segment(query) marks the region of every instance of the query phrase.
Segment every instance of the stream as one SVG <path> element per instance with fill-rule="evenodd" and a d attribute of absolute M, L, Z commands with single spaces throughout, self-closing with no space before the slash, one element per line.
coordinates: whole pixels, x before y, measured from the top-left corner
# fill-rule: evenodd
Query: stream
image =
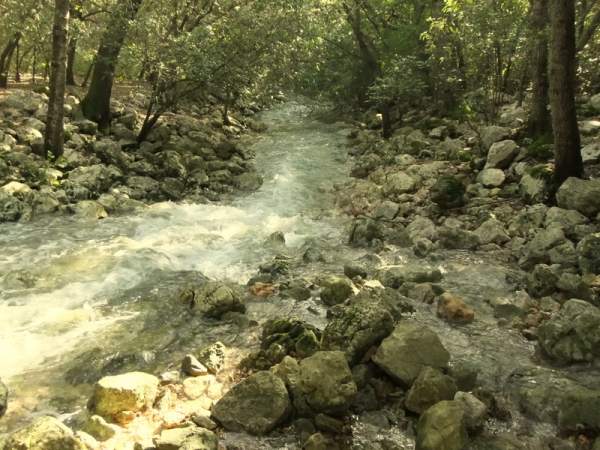
<path fill-rule="evenodd" d="M 205 277 L 245 284 L 257 271 L 259 265 L 282 253 L 282 248 L 268 244 L 270 234 L 283 232 L 286 242 L 283 252 L 290 258 L 301 256 L 308 241 L 322 247 L 328 256 L 325 262 L 304 264 L 300 275 L 310 281 L 326 271 L 339 273 L 344 263 L 363 257 L 368 251 L 346 247 L 348 218 L 335 211 L 331 186 L 348 179 L 346 136 L 350 128 L 343 123 L 323 123 L 309 106 L 291 102 L 261 114 L 269 129 L 252 147 L 265 184 L 256 192 L 227 204 L 156 204 L 135 215 L 109 218 L 95 223 L 57 216 L 33 223 L 0 225 L 0 318 L 0 377 L 12 388 L 8 414 L 0 423 L 0 436 L 40 414 L 68 414 L 84 406 L 91 385 L 105 372 L 165 368 L 177 361 L 186 350 L 221 339 L 228 347 L 244 349 L 256 344 L 233 323 L 215 323 L 192 317 L 182 306 L 168 303 L 182 287 Z M 476 322 L 465 327 L 453 327 L 435 317 L 429 306 L 418 307 L 414 318 L 436 330 L 455 361 L 477 361 L 481 379 L 493 386 L 502 384 L 515 368 L 534 367 L 534 345 L 515 331 L 498 326 L 488 302 L 495 297 L 517 295 L 510 280 L 513 269 L 494 256 L 455 251 L 442 251 L 432 262 L 445 273 L 443 287 L 465 298 L 476 311 Z M 269 318 L 293 315 L 322 328 L 326 323 L 325 309 L 316 297 L 302 303 L 290 299 L 260 300 L 248 304 L 247 321 L 260 323 Z M 355 449 L 369 449 L 377 439 L 392 439 L 397 448 L 413 449 L 412 434 L 396 427 L 383 436 L 378 430 L 359 420 L 355 424 Z M 297 448 L 286 438 L 255 438 L 233 434 L 224 439 L 243 444 L 247 438 L 247 448 Z M 383 264 L 422 263 L 408 249 L 394 249 L 381 255 Z M 549 426 L 540 426 L 538 433 L 551 433 Z M 511 426 L 518 429 L 517 414 Z"/>

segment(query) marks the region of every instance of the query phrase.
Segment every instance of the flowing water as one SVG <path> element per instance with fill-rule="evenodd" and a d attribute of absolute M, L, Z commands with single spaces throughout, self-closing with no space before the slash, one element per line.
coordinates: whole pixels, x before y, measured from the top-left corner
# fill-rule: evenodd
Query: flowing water
<path fill-rule="evenodd" d="M 46 385 L 48 374 L 67 360 L 109 341 L 112 332 L 125 324 L 135 323 L 145 306 L 139 301 L 139 293 L 151 294 L 162 287 L 202 274 L 210 278 L 245 283 L 256 271 L 257 267 L 278 252 L 264 244 L 271 233 L 283 231 L 288 248 L 298 247 L 308 238 L 341 239 L 339 220 L 330 211 L 333 205 L 325 189 L 346 176 L 344 138 L 347 133 L 342 124 L 326 124 L 316 119 L 309 107 L 291 103 L 262 115 L 271 130 L 252 146 L 257 155 L 256 164 L 265 182 L 259 191 L 228 204 L 157 204 L 136 215 L 110 218 L 99 222 L 85 222 L 63 217 L 27 224 L 8 224 L 0 226 L 0 311 L 0 377 L 15 390 L 10 404 L 35 409 L 37 405 L 31 394 L 40 395 L 31 385 Z M 140 339 L 147 346 L 154 332 L 146 330 L 146 335 L 130 335 L 125 339 Z M 58 392 L 56 385 L 51 384 L 42 393 L 50 396 Z M 159 310 L 169 306 L 152 304 Z"/>
<path fill-rule="evenodd" d="M 260 191 L 226 204 L 157 204 L 137 214 L 90 223 L 59 216 L 30 224 L 0 225 L 0 376 L 13 390 L 8 415 L 0 423 L 0 436 L 40 413 L 68 413 L 83 405 L 90 386 L 103 374 L 129 370 L 156 371 L 180 360 L 181 353 L 218 339 L 230 348 L 244 350 L 256 344 L 242 328 L 233 323 L 210 322 L 191 315 L 188 308 L 172 301 L 178 289 L 205 277 L 245 284 L 256 272 L 259 265 L 282 253 L 298 261 L 308 240 L 327 252 L 326 262 L 301 265 L 300 275 L 311 281 L 326 270 L 339 272 L 344 262 L 354 260 L 369 252 L 345 247 L 347 218 L 335 212 L 331 185 L 347 180 L 345 125 L 324 123 L 306 106 L 291 102 L 262 115 L 270 129 L 252 148 L 257 153 L 256 164 L 265 181 Z M 485 383 L 493 390 L 501 386 L 515 369 L 533 367 L 534 346 L 511 329 L 498 327 L 488 302 L 499 296 L 515 296 L 514 271 L 496 255 L 442 252 L 431 262 L 445 273 L 443 287 L 465 298 L 476 310 L 477 320 L 467 327 L 452 327 L 436 318 L 429 306 L 418 307 L 414 318 L 436 330 L 455 361 L 475 362 Z M 295 315 L 322 328 L 326 323 L 325 307 L 314 297 L 305 303 L 286 299 L 254 301 L 248 305 L 247 320 L 259 323 L 270 317 Z M 389 448 L 373 444 L 393 440 L 394 448 L 413 449 L 412 431 L 396 427 L 382 432 L 365 421 L 355 421 L 353 449 Z M 246 443 L 246 448 L 297 448 L 289 434 L 261 439 L 228 433 L 226 441 Z M 405 249 L 381 254 L 383 264 L 423 264 Z M 282 231 L 287 242 L 284 248 L 268 244 L 270 234 Z M 519 428 L 519 420 L 499 427 Z M 538 434 L 554 432 L 542 426 Z"/>

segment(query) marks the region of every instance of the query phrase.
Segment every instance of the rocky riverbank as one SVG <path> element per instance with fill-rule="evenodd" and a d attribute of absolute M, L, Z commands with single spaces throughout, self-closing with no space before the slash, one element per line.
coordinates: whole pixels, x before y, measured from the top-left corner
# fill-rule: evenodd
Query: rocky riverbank
<path fill-rule="evenodd" d="M 339 209 L 352 217 L 347 242 L 307 241 L 299 247 L 288 247 L 284 233 L 274 233 L 264 245 L 277 249 L 278 256 L 263 263 L 246 286 L 203 279 L 172 297 L 159 296 L 169 307 L 163 318 L 179 317 L 176 339 L 187 354 L 161 369 L 132 360 L 116 368 L 97 354 L 113 373 L 97 378 L 86 410 L 67 417 L 68 428 L 55 418 L 44 417 L 6 439 L 5 450 L 37 448 L 88 449 L 200 449 L 411 450 L 597 450 L 600 446 L 600 369 L 600 324 L 599 201 L 597 181 L 570 180 L 559 190 L 557 206 L 545 206 L 547 173 L 540 161 L 540 144 L 518 141 L 519 108 L 509 107 L 503 116 L 508 126 L 477 127 L 415 115 L 390 141 L 382 141 L 377 130 L 360 125 L 349 138 L 353 180 L 333 187 Z M 223 328 L 222 334 L 236 334 L 245 347 L 214 342 L 201 346 L 192 345 L 195 328 L 204 326 L 199 317 Z M 585 120 L 587 146 L 598 144 L 597 120 Z M 270 305 L 270 317 L 248 317 L 257 304 Z M 595 174 L 597 158 L 586 156 L 588 173 Z"/>
<path fill-rule="evenodd" d="M 100 219 L 113 214 L 129 213 L 150 203 L 165 201 L 211 202 L 229 198 L 236 193 L 256 190 L 262 182 L 252 162 L 253 157 L 240 142 L 242 135 L 255 131 L 264 131 L 264 125 L 251 118 L 259 107 L 249 107 L 240 112 L 241 121 L 233 120 L 225 127 L 216 106 L 201 109 L 191 104 L 176 114 L 167 114 L 152 131 L 147 140 L 138 145 L 137 134 L 144 117 L 144 106 L 147 100 L 143 94 L 133 93 L 112 102 L 112 113 L 115 118 L 109 135 L 100 134 L 96 124 L 83 118 L 79 108 L 79 99 L 74 94 L 67 97 L 65 128 L 66 138 L 64 155 L 53 164 L 37 156 L 42 148 L 48 97 L 43 93 L 11 89 L 0 96 L 0 222 L 27 221 L 49 214 L 60 213 L 95 219 Z"/>

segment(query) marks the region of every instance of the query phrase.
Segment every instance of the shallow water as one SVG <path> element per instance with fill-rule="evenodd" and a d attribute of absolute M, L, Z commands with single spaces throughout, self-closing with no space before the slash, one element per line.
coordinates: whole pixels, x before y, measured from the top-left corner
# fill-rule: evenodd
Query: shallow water
<path fill-rule="evenodd" d="M 225 205 L 180 204 L 166 203 L 157 204 L 136 215 L 110 218 L 99 222 L 85 222 L 63 217 L 27 224 L 7 224 L 0 226 L 0 313 L 2 324 L 0 328 L 0 377 L 14 389 L 11 403 L 19 403 L 26 390 L 24 384 L 44 384 L 48 371 L 78 354 L 104 343 L 119 326 L 141 313 L 143 302 L 135 302 L 137 291 L 148 294 L 173 280 L 182 271 L 198 272 L 210 278 L 245 283 L 256 271 L 258 265 L 272 258 L 278 251 L 265 244 L 270 234 L 283 231 L 288 248 L 300 247 L 307 238 L 341 239 L 340 219 L 330 212 L 334 203 L 325 190 L 346 176 L 344 138 L 347 132 L 343 124 L 326 124 L 316 119 L 314 113 L 308 106 L 290 103 L 263 114 L 262 119 L 270 126 L 269 131 L 251 147 L 257 153 L 256 164 L 265 182 L 259 191 Z"/>

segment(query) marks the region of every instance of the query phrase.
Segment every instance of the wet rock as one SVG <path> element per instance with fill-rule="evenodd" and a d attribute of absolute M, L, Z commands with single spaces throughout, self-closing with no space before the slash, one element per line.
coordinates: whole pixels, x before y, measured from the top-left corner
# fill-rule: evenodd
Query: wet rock
<path fill-rule="evenodd" d="M 596 233 L 587 236 L 579 242 L 576 249 L 577 251 L 579 266 L 583 274 L 600 274 L 600 233 Z"/>
<path fill-rule="evenodd" d="M 430 367 L 423 367 L 419 375 L 413 384 L 407 395 L 405 402 L 405 407 L 410 411 L 420 414 L 438 402 L 445 400 L 452 400 L 457 392 L 457 388 L 454 380 L 437 369 Z"/>
<path fill-rule="evenodd" d="M 194 377 L 208 374 L 208 369 L 192 355 L 187 354 L 182 361 L 182 372 L 187 375 Z"/>
<path fill-rule="evenodd" d="M 558 362 L 562 363 L 585 362 L 591 362 L 600 357 L 600 309 L 584 301 L 573 299 L 566 302 L 555 316 L 541 325 L 538 330 L 538 338 L 540 346 L 546 354 Z"/>
<path fill-rule="evenodd" d="M 209 372 L 213 374 L 217 374 L 223 367 L 225 362 L 225 354 L 226 348 L 224 344 L 220 342 L 216 342 L 202 349 L 198 354 L 198 360 L 207 368 Z"/>
<path fill-rule="evenodd" d="M 453 176 L 441 176 L 430 189 L 430 199 L 441 208 L 446 209 L 455 208 L 463 206 L 465 201 L 464 197 L 466 190 L 464 185 L 461 180 Z"/>
<path fill-rule="evenodd" d="M 428 409 L 420 418 L 417 427 L 417 437 L 415 450 L 462 450 L 466 447 L 468 440 L 465 421 L 465 414 L 462 405 L 455 401 L 442 401 Z"/>
<path fill-rule="evenodd" d="M 8 396 L 9 392 L 7 386 L 3 383 L 1 379 L 0 380 L 0 417 L 1 417 L 6 413 L 8 406 Z"/>
<path fill-rule="evenodd" d="M 303 450 L 338 450 L 341 448 L 333 440 L 326 436 L 320 433 L 315 433 L 309 437 L 303 446 Z"/>
<path fill-rule="evenodd" d="M 243 173 L 234 177 L 234 185 L 239 189 L 244 192 L 253 192 L 257 190 L 262 186 L 263 182 L 263 178 L 259 174 L 254 171 L 248 171 L 250 172 Z"/>
<path fill-rule="evenodd" d="M 320 351 L 305 359 L 300 361 L 297 374 L 291 388 L 294 400 L 294 405 L 301 416 L 310 416 L 320 413 L 336 416 L 347 414 L 357 392 L 357 387 L 354 381 L 344 353 L 339 351 Z"/>
<path fill-rule="evenodd" d="M 333 306 L 343 302 L 353 294 L 353 289 L 351 281 L 347 278 L 335 276 L 328 276 L 320 281 L 319 283 L 322 289 L 320 295 L 322 301 L 328 306 Z"/>
<path fill-rule="evenodd" d="M 439 297 L 437 307 L 437 316 L 449 322 L 462 323 L 469 323 L 473 321 L 475 317 L 474 310 L 466 305 L 463 299 L 449 293 L 444 293 Z"/>
<path fill-rule="evenodd" d="M 468 392 L 457 392 L 454 397 L 454 400 L 460 403 L 465 413 L 465 424 L 468 430 L 476 430 L 482 427 L 486 418 L 488 411 L 487 405 L 480 400 L 474 395 Z"/>
<path fill-rule="evenodd" d="M 478 228 L 473 233 L 478 237 L 480 243 L 486 245 L 484 244 L 494 243 L 500 245 L 504 244 L 510 241 L 510 238 L 507 233 L 504 227 L 503 223 L 495 219 L 490 219 L 485 222 Z"/>
<path fill-rule="evenodd" d="M 492 144 L 489 150 L 485 167 L 487 169 L 507 169 L 519 152 L 519 147 L 516 142 L 509 140 L 505 140 Z"/>
<path fill-rule="evenodd" d="M 79 218 L 93 220 L 99 220 L 108 217 L 108 214 L 102 205 L 98 202 L 91 200 L 83 200 L 70 207 L 73 214 Z"/>
<path fill-rule="evenodd" d="M 508 319 L 516 317 L 523 317 L 532 306 L 533 306 L 534 302 L 526 292 L 522 291 L 517 291 L 514 295 L 503 297 L 497 297 L 492 302 L 492 306 L 494 309 L 494 317 Z"/>
<path fill-rule="evenodd" d="M 492 188 L 499 187 L 503 184 L 506 179 L 506 176 L 503 170 L 497 169 L 489 168 L 481 171 L 477 177 L 477 181 L 487 188 Z"/>
<path fill-rule="evenodd" d="M 157 450 L 217 450 L 218 446 L 218 437 L 211 431 L 203 428 L 191 426 L 192 427 L 179 428 L 163 430 L 158 437 L 153 440 Z"/>
<path fill-rule="evenodd" d="M 374 241 L 383 239 L 384 235 L 382 227 L 380 223 L 371 219 L 356 219 L 351 226 L 349 236 L 349 244 L 356 247 L 369 247 Z"/>
<path fill-rule="evenodd" d="M 98 415 L 110 420 L 116 419 L 119 414 L 125 412 L 139 412 L 151 407 L 157 396 L 159 380 L 155 376 L 141 372 L 131 372 L 125 374 L 113 376 L 108 376 L 101 379 L 96 383 L 93 396 L 90 402 L 90 409 Z"/>
<path fill-rule="evenodd" d="M 414 243 L 418 239 L 427 239 L 431 241 L 437 240 L 437 234 L 435 225 L 430 219 L 425 217 L 418 216 L 407 226 L 406 230 Z"/>
<path fill-rule="evenodd" d="M 213 406 L 212 416 L 227 429 L 233 431 L 245 431 L 249 433 L 259 435 L 268 433 L 288 417 L 291 410 L 290 400 L 284 382 L 279 378 L 270 372 L 262 371 L 250 376 L 235 386 Z"/>
<path fill-rule="evenodd" d="M 440 245 L 444 248 L 458 250 L 475 250 L 480 245 L 478 236 L 474 233 L 463 228 L 443 226 L 438 228 L 438 235 L 437 235 Z"/>
<path fill-rule="evenodd" d="M 232 312 L 245 313 L 245 306 L 240 296 L 230 287 L 225 284 L 218 282 L 209 282 L 201 287 L 193 291 L 193 307 L 207 317 L 219 319 L 226 313 Z"/>
<path fill-rule="evenodd" d="M 419 266 L 412 265 L 408 266 L 402 266 L 390 267 L 382 270 L 378 275 L 384 286 L 396 289 L 400 287 L 405 283 L 435 283 L 439 282 L 443 279 L 443 275 L 439 269 L 427 266 Z"/>
<path fill-rule="evenodd" d="M 577 178 L 569 178 L 562 184 L 557 193 L 556 197 L 558 206 L 565 209 L 573 209 L 578 211 L 588 217 L 593 218 L 600 212 L 600 179 L 590 180 L 584 180 Z"/>
<path fill-rule="evenodd" d="M 47 416 L 43 416 L 38 418 L 31 424 L 11 435 L 6 442 L 4 448 L 6 450 L 87 450 L 87 447 L 75 436 L 71 430 L 55 418 Z"/>
<path fill-rule="evenodd" d="M 450 359 L 448 351 L 444 348 L 436 334 L 428 328 L 413 322 L 400 322 L 390 336 L 384 339 L 377 351 L 371 360 L 397 382 L 407 386 L 411 385 L 420 373 L 423 367 L 428 366 L 442 370 L 446 368 Z"/>
<path fill-rule="evenodd" d="M 367 278 L 368 274 L 366 269 L 364 266 L 357 264 L 345 264 L 344 267 L 344 273 L 349 279 L 353 279 L 356 277 L 360 277 L 364 279 Z"/>
<path fill-rule="evenodd" d="M 96 415 L 91 415 L 86 422 L 83 427 L 83 431 L 84 431 L 99 441 L 104 441 L 108 440 L 116 435 L 119 429 L 119 427 L 115 425 L 107 423 L 103 417 Z"/>
<path fill-rule="evenodd" d="M 376 294 L 361 294 L 355 298 L 347 305 L 340 305 L 331 309 L 331 319 L 323 332 L 322 348 L 329 350 L 339 350 L 345 352 L 346 357 L 351 364 L 357 364 L 371 348 L 379 343 L 392 332 L 394 325 L 394 319 L 389 309 L 384 302 L 377 298 Z"/>
<path fill-rule="evenodd" d="M 344 422 L 336 418 L 321 413 L 316 415 L 314 419 L 316 428 L 321 431 L 336 434 L 342 434 L 344 426 Z"/>
<path fill-rule="evenodd" d="M 527 292 L 534 297 L 541 297 L 553 294 L 557 290 L 557 286 L 560 278 L 559 266 L 555 265 L 537 264 L 527 276 Z"/>

